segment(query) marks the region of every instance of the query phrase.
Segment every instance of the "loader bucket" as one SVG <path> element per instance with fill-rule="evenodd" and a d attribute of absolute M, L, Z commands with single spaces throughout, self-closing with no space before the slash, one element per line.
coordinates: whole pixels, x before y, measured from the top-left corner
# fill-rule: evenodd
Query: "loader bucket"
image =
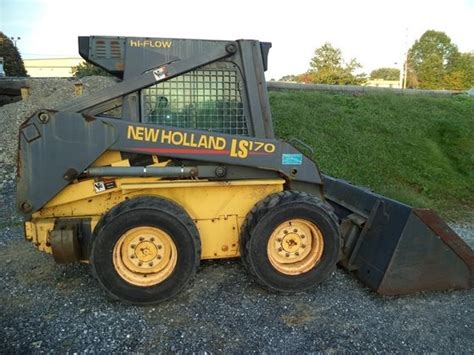
<path fill-rule="evenodd" d="M 323 176 L 325 196 L 334 208 L 341 221 L 341 229 L 344 241 L 341 266 L 354 273 L 359 280 L 380 294 L 391 295 L 405 294 L 423 291 L 437 291 L 453 289 L 468 289 L 474 287 L 474 252 L 434 211 L 426 209 L 417 209 L 377 194 L 369 190 L 351 184 L 345 181 L 327 176 Z"/>

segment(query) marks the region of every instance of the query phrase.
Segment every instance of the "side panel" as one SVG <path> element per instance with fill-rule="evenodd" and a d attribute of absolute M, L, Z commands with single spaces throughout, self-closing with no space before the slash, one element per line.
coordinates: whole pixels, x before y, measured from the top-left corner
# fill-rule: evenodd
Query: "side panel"
<path fill-rule="evenodd" d="M 239 242 L 240 228 L 247 214 L 256 203 L 272 193 L 282 191 L 284 180 L 251 180 L 243 182 L 175 181 L 153 181 L 149 179 L 138 179 L 119 179 L 115 180 L 116 187 L 105 192 L 96 193 L 93 186 L 95 181 L 89 180 L 68 186 L 64 190 L 42 209 L 33 215 L 32 221 L 26 223 L 27 229 L 34 232 L 26 233 L 39 249 L 51 253 L 49 234 L 58 222 L 65 219 L 71 220 L 71 217 L 80 219 L 89 218 L 93 221 L 92 228 L 104 213 L 117 204 L 125 200 L 140 196 L 156 196 L 171 200 L 183 207 L 195 222 L 200 234 L 202 245 L 202 258 L 207 259 L 231 257 L 239 257 Z"/>

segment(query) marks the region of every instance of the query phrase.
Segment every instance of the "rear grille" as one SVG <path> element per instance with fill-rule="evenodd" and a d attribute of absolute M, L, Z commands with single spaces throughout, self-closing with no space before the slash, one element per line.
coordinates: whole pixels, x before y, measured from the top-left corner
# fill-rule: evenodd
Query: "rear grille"
<path fill-rule="evenodd" d="M 121 51 L 120 42 L 119 42 L 115 40 L 110 42 L 110 57 L 113 58 L 121 58 Z"/>
<path fill-rule="evenodd" d="M 94 53 L 97 59 L 98 58 L 106 58 L 107 50 L 106 45 L 104 40 L 97 40 L 95 43 L 95 49 Z"/>
<path fill-rule="evenodd" d="M 122 45 L 120 41 L 113 39 L 109 39 L 98 39 L 94 42 L 93 51 L 93 57 L 97 59 L 114 59 L 122 57 Z"/>

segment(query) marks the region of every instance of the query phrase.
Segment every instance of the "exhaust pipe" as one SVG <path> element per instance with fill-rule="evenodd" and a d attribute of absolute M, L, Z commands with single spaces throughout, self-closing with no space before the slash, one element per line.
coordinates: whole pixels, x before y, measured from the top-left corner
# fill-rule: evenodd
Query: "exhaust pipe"
<path fill-rule="evenodd" d="M 437 291 L 453 289 L 468 289 L 474 287 L 474 252 L 434 211 L 426 209 L 417 209 L 374 193 L 369 190 L 351 184 L 345 181 L 327 176 L 323 176 L 325 196 L 333 207 L 341 222 L 341 230 L 344 238 L 343 255 L 340 266 L 354 273 L 359 280 L 380 294 L 389 295 L 407 294 L 423 291 Z"/>

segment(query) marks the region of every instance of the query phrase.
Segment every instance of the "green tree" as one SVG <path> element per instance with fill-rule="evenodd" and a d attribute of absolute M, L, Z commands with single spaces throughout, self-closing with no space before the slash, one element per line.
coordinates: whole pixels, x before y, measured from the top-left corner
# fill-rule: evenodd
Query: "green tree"
<path fill-rule="evenodd" d="M 72 70 L 73 76 L 77 78 L 80 78 L 88 76 L 111 76 L 108 72 L 99 67 L 87 62 L 83 62 L 85 63 L 81 63 L 78 65 L 73 67 Z"/>
<path fill-rule="evenodd" d="M 390 68 L 382 67 L 384 68 L 380 68 L 373 70 L 370 74 L 370 79 L 374 79 L 393 80 L 399 80 L 400 76 L 400 70 L 396 68 Z"/>
<path fill-rule="evenodd" d="M 27 72 L 26 72 L 22 58 L 18 50 L 13 43 L 10 38 L 0 31 L 0 57 L 3 57 L 4 63 L 4 71 L 7 76 L 27 76 Z"/>
<path fill-rule="evenodd" d="M 470 53 L 460 53 L 454 56 L 450 64 L 447 69 L 447 72 L 444 78 L 445 87 L 449 89 L 458 90 L 462 90 L 474 87 L 474 54 Z"/>
<path fill-rule="evenodd" d="M 286 75 L 280 78 L 278 81 L 285 82 L 294 82 L 298 80 L 297 75 L 289 74 L 291 75 Z"/>
<path fill-rule="evenodd" d="M 441 89 L 445 88 L 445 77 L 448 73 L 448 68 L 453 67 L 453 61 L 459 54 L 458 48 L 445 33 L 432 30 L 428 30 L 415 42 L 408 52 L 408 66 L 416 76 L 417 86 L 424 89 Z M 409 82 L 408 86 L 416 86 Z"/>
<path fill-rule="evenodd" d="M 366 81 L 365 74 L 355 74 L 355 71 L 362 67 L 355 58 L 351 59 L 349 62 L 345 62 L 342 57 L 342 53 L 340 49 L 334 47 L 328 42 L 315 50 L 315 54 L 310 63 L 311 68 L 308 73 L 312 83 L 317 83 L 339 85 L 358 85 L 362 84 Z"/>

